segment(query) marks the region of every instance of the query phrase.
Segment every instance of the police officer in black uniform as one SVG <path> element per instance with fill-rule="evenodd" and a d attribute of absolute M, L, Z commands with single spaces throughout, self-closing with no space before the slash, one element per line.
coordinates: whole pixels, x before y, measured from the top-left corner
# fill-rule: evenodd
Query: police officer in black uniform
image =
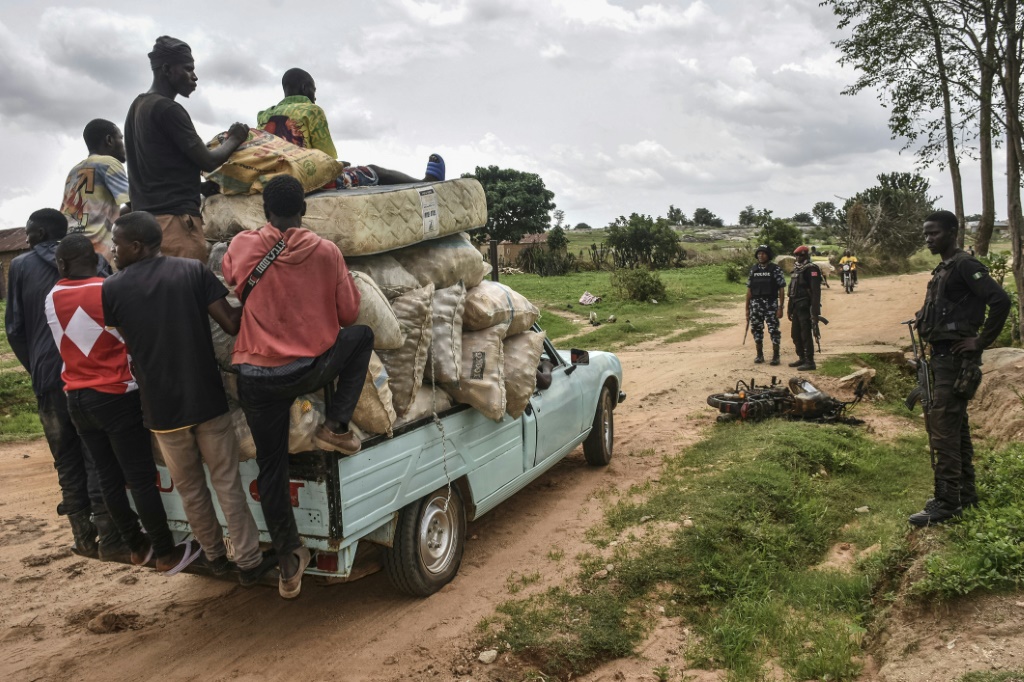
<path fill-rule="evenodd" d="M 931 401 L 928 424 L 930 444 L 934 457 L 934 497 L 927 501 L 923 510 L 910 516 L 909 523 L 920 527 L 943 522 L 960 515 L 963 507 L 977 506 L 978 500 L 973 463 L 973 448 L 968 421 L 967 406 L 981 382 L 981 353 L 998 337 L 1009 314 L 1011 302 L 1006 292 L 991 278 L 983 265 L 957 246 L 958 220 L 950 211 L 939 211 L 928 216 L 924 225 L 926 243 L 931 253 L 941 255 L 942 261 L 934 270 L 928 286 L 924 307 L 916 314 L 916 326 L 923 340 L 929 344 L 933 376 Z"/>
<path fill-rule="evenodd" d="M 773 354 L 770 365 L 780 365 L 780 351 L 781 335 L 779 323 L 783 313 L 786 286 L 784 274 L 779 266 L 772 262 L 771 249 L 766 245 L 759 245 L 754 253 L 759 262 L 752 266 L 748 278 L 747 287 L 746 310 L 747 318 L 756 346 L 755 364 L 765 363 L 763 351 L 764 323 L 767 323 L 773 349 Z"/>
<path fill-rule="evenodd" d="M 802 245 L 795 249 L 793 253 L 796 259 L 789 286 L 789 296 L 788 319 L 792 322 L 791 334 L 798 357 L 796 361 L 789 363 L 789 367 L 795 367 L 801 371 L 815 370 L 814 353 L 814 338 L 813 331 L 820 315 L 820 303 L 822 276 L 820 268 L 810 260 L 810 251 L 808 246 Z"/>

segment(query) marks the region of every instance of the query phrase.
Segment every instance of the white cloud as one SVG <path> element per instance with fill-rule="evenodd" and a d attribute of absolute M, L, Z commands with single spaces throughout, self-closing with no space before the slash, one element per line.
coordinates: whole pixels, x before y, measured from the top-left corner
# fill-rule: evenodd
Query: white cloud
<path fill-rule="evenodd" d="M 561 45 L 556 43 L 552 43 L 543 48 L 540 52 L 541 56 L 546 59 L 554 59 L 565 55 L 567 50 Z"/>

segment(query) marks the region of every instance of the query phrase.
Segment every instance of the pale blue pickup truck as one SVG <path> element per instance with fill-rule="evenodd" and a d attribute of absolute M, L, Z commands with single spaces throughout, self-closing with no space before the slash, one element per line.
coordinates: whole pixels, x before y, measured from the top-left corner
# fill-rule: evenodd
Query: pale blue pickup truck
<path fill-rule="evenodd" d="M 357 555 L 376 554 L 395 587 L 411 595 L 428 596 L 452 580 L 459 569 L 466 540 L 466 525 L 525 487 L 581 444 L 588 464 L 606 466 L 612 457 L 615 407 L 624 400 L 621 363 L 611 352 L 558 351 L 546 340 L 542 358 L 553 364 L 550 387 L 535 392 L 525 413 L 516 420 L 507 415 L 499 424 L 466 405 L 456 405 L 440 414 L 439 425 L 431 416 L 397 429 L 393 438 L 377 437 L 364 442 L 361 453 L 347 458 L 332 452 L 314 451 L 291 455 L 292 503 L 303 543 L 316 553 L 307 573 L 343 582 L 367 573 L 353 569 Z M 160 487 L 172 529 L 183 533 L 191 531 L 167 470 L 159 466 Z M 242 481 L 263 542 L 270 542 L 256 491 L 257 463 L 249 460 L 240 464 Z"/>

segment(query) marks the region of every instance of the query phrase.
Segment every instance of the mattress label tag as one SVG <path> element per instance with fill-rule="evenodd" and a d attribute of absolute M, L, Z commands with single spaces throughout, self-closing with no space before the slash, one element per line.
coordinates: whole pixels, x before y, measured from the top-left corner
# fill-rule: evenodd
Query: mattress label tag
<path fill-rule="evenodd" d="M 431 187 L 420 189 L 419 194 L 422 215 L 423 239 L 429 239 L 436 238 L 439 234 L 440 225 L 439 224 L 437 196 L 435 190 Z"/>

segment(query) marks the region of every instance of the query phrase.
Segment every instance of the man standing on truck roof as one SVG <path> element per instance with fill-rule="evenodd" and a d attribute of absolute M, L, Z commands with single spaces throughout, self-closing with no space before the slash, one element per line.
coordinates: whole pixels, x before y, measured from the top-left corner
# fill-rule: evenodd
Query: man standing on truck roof
<path fill-rule="evenodd" d="M 222 165 L 247 137 L 249 129 L 246 124 L 236 122 L 229 128 L 227 139 L 216 149 L 210 150 L 198 135 L 187 112 L 174 98 L 178 95 L 188 98 L 196 88 L 197 78 L 191 48 L 183 41 L 167 36 L 160 36 L 149 55 L 154 80 L 149 91 L 138 96 L 131 105 L 125 124 L 126 157 L 128 161 L 129 191 L 132 208 L 153 213 L 164 234 L 162 249 L 165 255 L 193 258 L 205 263 L 208 255 L 200 209 L 200 171 L 211 171 Z"/>
<path fill-rule="evenodd" d="M 68 232 L 85 234 L 92 242 L 94 250 L 108 261 L 112 260 L 112 247 L 111 226 L 120 214 L 129 212 L 130 208 L 121 206 L 129 203 L 127 174 L 123 165 L 126 161 L 124 138 L 115 123 L 102 119 L 95 119 L 86 124 L 83 134 L 89 155 L 71 169 L 66 180 L 61 212 L 68 216 L 71 227 Z"/>
<path fill-rule="evenodd" d="M 282 82 L 285 98 L 276 105 L 258 113 L 257 121 L 260 128 L 300 147 L 318 149 L 335 160 L 338 155 L 329 130 L 325 111 L 316 104 L 316 87 L 312 76 L 302 69 L 292 68 L 285 72 Z M 374 165 L 362 166 L 350 166 L 347 162 L 343 162 L 346 167 L 334 184 L 339 188 L 351 188 L 363 186 L 388 185 L 424 182 L 439 182 L 445 180 L 445 166 L 440 154 L 430 154 L 424 178 L 418 179 L 403 173 Z"/>
<path fill-rule="evenodd" d="M 189 543 L 175 546 L 157 486 L 158 475 L 151 448 L 151 433 L 144 427 L 142 409 L 124 341 L 115 330 L 104 327 L 101 294 L 103 278 L 96 274 L 98 257 L 86 235 L 74 234 L 62 240 L 56 250 L 57 265 L 62 277 L 46 297 L 46 313 L 48 322 L 64 363 L 62 375 L 71 420 L 94 458 L 104 501 L 119 532 L 131 551 L 130 560 L 133 565 L 145 565 L 155 558 L 157 570 L 167 575 L 175 575 L 199 557 L 198 548 Z M 138 515 L 132 509 L 125 490 L 128 484 Z"/>
<path fill-rule="evenodd" d="M 281 565 L 279 592 L 285 599 L 299 596 L 302 574 L 310 560 L 310 553 L 301 543 L 291 504 L 288 455 L 290 408 L 296 397 L 319 390 L 337 381 L 335 392 L 327 408 L 326 421 L 314 434 L 316 446 L 348 455 L 359 453 L 361 442 L 348 427 L 364 383 L 375 337 L 370 328 L 362 325 L 352 326 L 357 316 L 361 297 L 338 246 L 301 227 L 305 210 L 304 191 L 298 180 L 289 176 L 277 176 L 262 191 L 267 224 L 255 231 L 238 233 L 232 240 L 223 259 L 223 275 L 243 303 L 241 323 L 232 358 L 239 371 L 238 394 L 255 443 L 259 471 L 257 484 L 266 523 Z"/>
<path fill-rule="evenodd" d="M 26 231 L 31 251 L 14 259 L 10 266 L 5 326 L 8 340 L 17 358 L 29 373 L 37 401 L 38 413 L 49 448 L 53 457 L 62 499 L 57 508 L 57 513 L 68 517 L 75 541 L 74 551 L 80 555 L 114 561 L 127 560 L 128 550 L 107 511 L 91 457 L 71 421 L 61 375 L 63 362 L 48 325 L 45 308 L 47 295 L 60 278 L 55 255 L 59 241 L 64 238 L 68 229 L 67 217 L 55 209 L 47 208 L 32 212 L 27 222 Z M 107 262 L 100 259 L 93 274 L 109 274 Z"/>
<path fill-rule="evenodd" d="M 162 231 L 156 219 L 147 212 L 136 211 L 115 221 L 113 233 L 115 259 L 120 270 L 101 285 L 105 326 L 117 328 L 129 350 L 139 386 L 145 426 L 153 432 L 193 532 L 215 573 L 229 570 L 222 530 L 207 484 L 204 461 L 228 527 L 243 586 L 255 585 L 277 560 L 261 555 L 257 527 L 250 511 L 238 469 L 239 448 L 214 351 L 209 320 L 211 316 L 228 334 L 237 333 L 240 312 L 226 302 L 227 290 L 206 266 L 193 259 L 164 256 L 161 252 Z"/>

